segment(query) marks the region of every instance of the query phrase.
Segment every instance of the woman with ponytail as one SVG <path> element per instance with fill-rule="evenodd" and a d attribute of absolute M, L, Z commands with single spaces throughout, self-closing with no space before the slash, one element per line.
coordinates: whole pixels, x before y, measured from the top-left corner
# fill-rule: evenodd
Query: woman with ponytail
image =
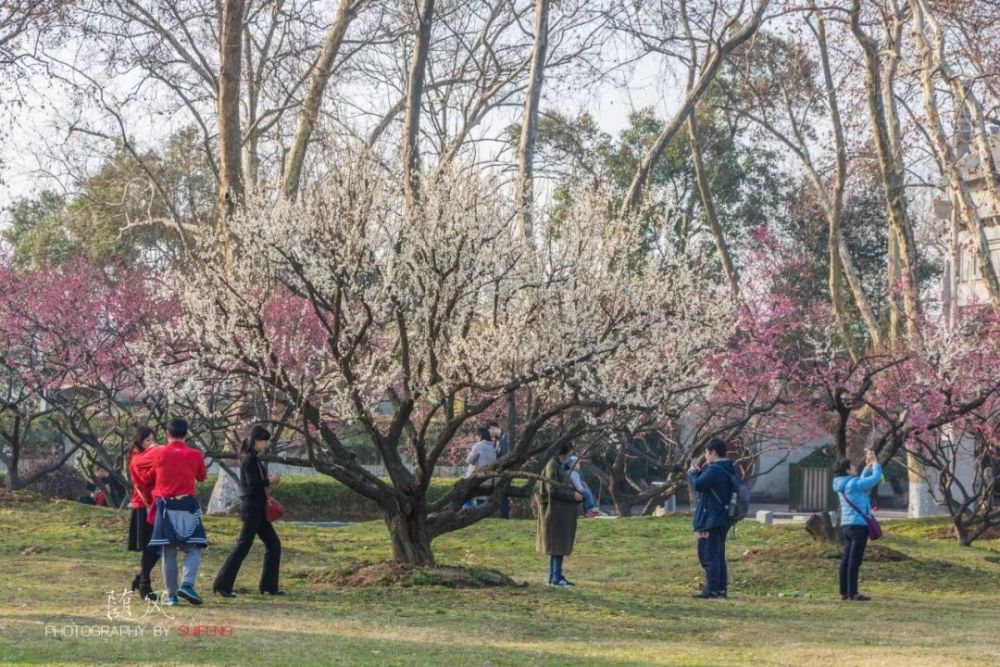
<path fill-rule="evenodd" d="M 250 434 L 241 444 L 240 483 L 240 513 L 242 528 L 234 547 L 217 576 L 213 585 L 213 591 L 220 596 L 229 598 L 236 597 L 233 589 L 239 570 L 253 543 L 255 536 L 259 536 L 265 547 L 263 570 L 258 589 L 262 594 L 283 595 L 278 585 L 281 544 L 272 524 L 265 516 L 266 497 L 265 488 L 280 481 L 280 475 L 268 475 L 266 466 L 259 457 L 266 449 L 271 438 L 270 432 L 261 425 L 255 425 Z"/>
<path fill-rule="evenodd" d="M 153 599 L 153 594 L 150 579 L 150 572 L 160 558 L 160 549 L 148 547 L 153 527 L 147 522 L 147 514 L 152 505 L 152 492 L 154 479 L 148 466 L 142 466 L 143 461 L 155 445 L 153 428 L 144 426 L 138 428 L 127 455 L 127 464 L 132 486 L 132 496 L 130 502 L 131 513 L 128 543 L 128 551 L 141 552 L 140 565 L 140 572 L 132 581 L 132 591 L 138 590 L 142 598 Z"/>

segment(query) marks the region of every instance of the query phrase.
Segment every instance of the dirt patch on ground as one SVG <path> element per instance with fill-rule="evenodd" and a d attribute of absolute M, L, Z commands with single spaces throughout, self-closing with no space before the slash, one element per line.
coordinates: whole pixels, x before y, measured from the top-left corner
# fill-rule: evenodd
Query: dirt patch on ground
<path fill-rule="evenodd" d="M 927 529 L 920 536 L 928 539 L 951 540 L 956 539 L 955 527 L 950 524 Z"/>
<path fill-rule="evenodd" d="M 880 544 L 875 544 L 869 543 L 865 553 L 865 560 L 875 562 L 898 562 L 910 560 L 912 558 L 906 554 Z"/>
<path fill-rule="evenodd" d="M 995 526 L 986 530 L 982 535 L 977 538 L 978 541 L 985 540 L 996 540 L 1000 539 L 1000 526 Z"/>
<path fill-rule="evenodd" d="M 833 558 L 840 558 L 839 546 L 808 543 L 809 544 L 801 544 L 787 545 L 769 548 L 748 550 L 743 552 L 743 558 L 750 560 L 778 560 L 803 559 L 807 560 Z"/>
<path fill-rule="evenodd" d="M 957 533 L 954 525 L 943 525 L 925 531 L 920 536 L 928 539 L 947 540 L 957 540 Z M 976 540 L 993 540 L 1000 539 L 1000 525 L 989 528 Z"/>
<path fill-rule="evenodd" d="M 418 567 L 388 563 L 379 563 L 372 565 L 361 565 L 346 571 L 313 573 L 308 578 L 315 583 L 327 583 L 342 587 L 355 588 L 379 586 L 396 586 L 403 587 L 426 586 L 441 586 L 458 589 L 475 589 L 499 587 L 517 587 L 521 585 L 498 571 L 447 566 Z"/>
<path fill-rule="evenodd" d="M 744 558 L 754 560 L 790 560 L 840 559 L 841 555 L 840 545 L 831 544 L 827 545 L 817 544 L 797 544 L 766 549 L 748 550 L 743 553 Z M 865 560 L 871 562 L 897 562 L 911 560 L 908 555 L 880 544 L 869 542 L 865 552 Z"/>
<path fill-rule="evenodd" d="M 8 505 L 17 504 L 43 504 L 49 502 L 48 499 L 35 492 L 24 490 L 10 491 L 6 489 L 0 488 L 0 504 Z"/>

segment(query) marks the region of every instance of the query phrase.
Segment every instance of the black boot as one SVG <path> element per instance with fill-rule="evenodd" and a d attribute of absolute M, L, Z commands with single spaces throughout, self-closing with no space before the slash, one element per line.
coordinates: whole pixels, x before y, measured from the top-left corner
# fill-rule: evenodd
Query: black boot
<path fill-rule="evenodd" d="M 136 575 L 132 581 L 131 586 L 131 590 L 134 591 L 138 590 L 140 586 L 141 575 Z"/>
<path fill-rule="evenodd" d="M 157 599 L 157 595 L 152 591 L 150 580 L 140 578 L 138 589 L 140 597 L 146 600 L 151 600 L 155 601 Z"/>

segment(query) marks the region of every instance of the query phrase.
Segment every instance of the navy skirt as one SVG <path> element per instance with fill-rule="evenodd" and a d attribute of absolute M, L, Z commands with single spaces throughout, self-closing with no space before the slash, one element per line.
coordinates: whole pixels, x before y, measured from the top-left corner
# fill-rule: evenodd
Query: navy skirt
<path fill-rule="evenodd" d="M 171 545 L 177 546 L 186 545 L 202 548 L 207 546 L 206 534 L 201 521 L 201 508 L 196 498 L 192 496 L 186 496 L 179 499 L 156 499 L 156 518 L 149 547 L 160 547 Z"/>

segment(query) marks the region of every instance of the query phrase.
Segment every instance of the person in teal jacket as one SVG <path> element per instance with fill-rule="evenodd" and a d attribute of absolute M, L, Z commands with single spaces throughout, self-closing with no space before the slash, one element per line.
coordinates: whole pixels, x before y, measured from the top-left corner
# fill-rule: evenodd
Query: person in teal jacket
<path fill-rule="evenodd" d="M 856 468 L 847 457 L 839 460 L 834 466 L 833 490 L 837 492 L 841 510 L 841 529 L 844 545 L 840 568 L 840 592 L 842 600 L 867 601 L 871 598 L 858 593 L 859 570 L 863 560 L 868 538 L 868 531 L 866 517 L 871 515 L 870 490 L 879 484 L 882 478 L 882 470 L 872 450 L 866 450 L 866 466 L 859 476 Z"/>

